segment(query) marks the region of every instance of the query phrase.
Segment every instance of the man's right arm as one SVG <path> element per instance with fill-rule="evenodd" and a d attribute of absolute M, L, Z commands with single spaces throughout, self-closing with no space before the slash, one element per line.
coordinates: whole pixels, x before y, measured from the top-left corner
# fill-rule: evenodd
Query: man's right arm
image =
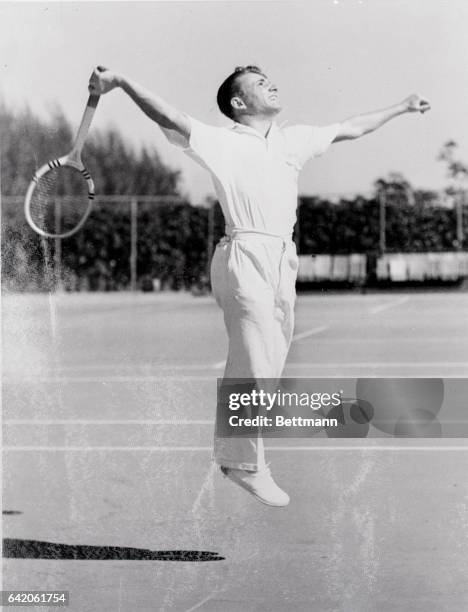
<path fill-rule="evenodd" d="M 131 98 L 148 117 L 157 123 L 162 128 L 175 131 L 188 141 L 190 137 L 191 125 L 190 119 L 187 115 L 173 107 L 158 96 L 153 94 L 136 83 L 121 75 L 100 66 L 98 66 L 91 75 L 88 88 L 90 93 L 101 95 L 119 87 Z"/>

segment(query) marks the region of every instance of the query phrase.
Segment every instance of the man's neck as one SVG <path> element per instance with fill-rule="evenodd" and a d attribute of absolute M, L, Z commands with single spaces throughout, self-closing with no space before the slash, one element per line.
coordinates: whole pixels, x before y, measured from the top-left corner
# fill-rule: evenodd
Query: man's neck
<path fill-rule="evenodd" d="M 245 125 L 259 132 L 263 137 L 267 136 L 273 122 L 273 117 L 255 116 L 244 115 L 235 121 L 241 124 Z"/>

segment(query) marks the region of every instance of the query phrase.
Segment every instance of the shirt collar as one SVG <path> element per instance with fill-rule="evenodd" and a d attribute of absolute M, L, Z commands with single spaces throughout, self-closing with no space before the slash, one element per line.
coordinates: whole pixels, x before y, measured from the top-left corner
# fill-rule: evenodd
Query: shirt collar
<path fill-rule="evenodd" d="M 234 132 L 242 133 L 251 134 L 262 139 L 265 139 L 258 131 L 251 127 L 237 122 L 234 122 L 231 128 Z M 275 121 L 273 121 L 270 129 L 266 138 L 269 139 L 272 135 L 276 133 L 285 122 L 283 122 L 280 127 Z"/>

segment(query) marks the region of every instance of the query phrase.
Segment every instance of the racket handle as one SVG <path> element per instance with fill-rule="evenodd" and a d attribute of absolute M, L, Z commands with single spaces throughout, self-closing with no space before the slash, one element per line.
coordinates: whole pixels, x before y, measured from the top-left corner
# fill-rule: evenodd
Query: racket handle
<path fill-rule="evenodd" d="M 96 108 L 99 101 L 100 95 L 91 94 L 88 99 L 87 103 L 77 134 L 75 142 L 73 148 L 73 152 L 79 157 L 88 133 Z"/>

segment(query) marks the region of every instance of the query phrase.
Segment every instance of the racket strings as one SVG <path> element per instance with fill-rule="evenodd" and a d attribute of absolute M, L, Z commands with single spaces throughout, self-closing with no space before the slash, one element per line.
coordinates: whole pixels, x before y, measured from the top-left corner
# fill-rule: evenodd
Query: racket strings
<path fill-rule="evenodd" d="M 73 230 L 80 222 L 87 213 L 89 203 L 88 184 L 86 179 L 89 175 L 86 171 L 82 172 L 70 166 L 53 167 L 38 179 L 29 204 L 29 208 L 32 221 L 40 230 L 49 234 L 60 235 Z"/>

